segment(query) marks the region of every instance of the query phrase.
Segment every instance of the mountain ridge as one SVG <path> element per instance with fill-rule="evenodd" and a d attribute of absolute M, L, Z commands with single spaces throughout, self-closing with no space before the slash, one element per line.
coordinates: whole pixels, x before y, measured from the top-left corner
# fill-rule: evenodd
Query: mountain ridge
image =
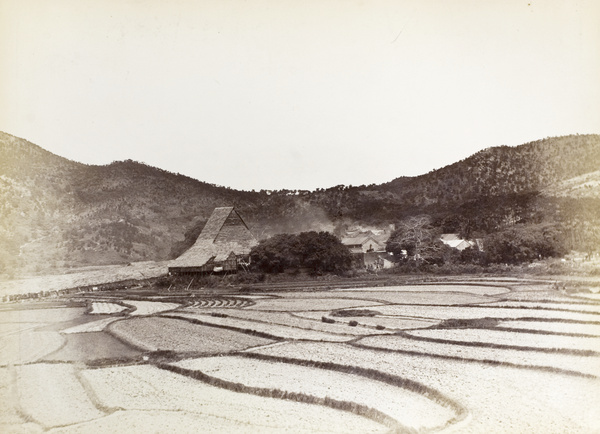
<path fill-rule="evenodd" d="M 191 244 L 214 208 L 218 206 L 236 206 L 259 239 L 275 233 L 311 230 L 327 230 L 339 233 L 352 225 L 385 227 L 408 216 L 425 213 L 433 216 L 441 228 L 459 231 L 490 231 L 506 222 L 565 218 L 553 208 L 575 209 L 572 221 L 589 220 L 597 199 L 570 197 L 564 188 L 555 194 L 560 183 L 577 183 L 578 177 L 600 170 L 600 135 L 575 135 L 544 139 L 515 147 L 498 147 L 488 148 L 458 162 L 416 177 L 401 177 L 384 184 L 355 187 L 341 185 L 312 191 L 282 190 L 271 192 L 242 191 L 210 184 L 130 160 L 118 161 L 102 166 L 86 165 L 55 155 L 39 146 L 6 133 L 0 133 L 0 241 L 5 248 L 0 255 L 0 275 L 9 276 L 30 274 L 78 266 L 166 259 L 176 256 Z"/>

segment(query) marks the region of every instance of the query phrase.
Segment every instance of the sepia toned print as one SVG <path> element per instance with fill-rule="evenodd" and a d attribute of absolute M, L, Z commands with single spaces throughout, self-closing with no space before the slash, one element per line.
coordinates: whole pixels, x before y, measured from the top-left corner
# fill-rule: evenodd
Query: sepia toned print
<path fill-rule="evenodd" d="M 0 433 L 407 433 L 600 433 L 600 56 L 600 5 L 592 0 L 379 0 L 372 2 L 353 0 L 143 0 L 3 0 L 0 4 L 0 404 Z"/>

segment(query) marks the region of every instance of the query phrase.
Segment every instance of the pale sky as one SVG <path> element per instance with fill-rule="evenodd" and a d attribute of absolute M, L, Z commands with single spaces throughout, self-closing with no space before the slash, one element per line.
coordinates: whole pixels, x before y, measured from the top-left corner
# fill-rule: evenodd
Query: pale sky
<path fill-rule="evenodd" d="M 600 132 L 600 2 L 593 0 L 375 0 L 0 0 L 0 130 L 26 139 L 58 155 L 87 164 L 107 164 L 116 160 L 132 159 L 208 182 L 239 189 L 309 189 L 388 182 L 399 176 L 415 176 L 453 163 L 489 146 L 514 146 L 546 137 Z"/>

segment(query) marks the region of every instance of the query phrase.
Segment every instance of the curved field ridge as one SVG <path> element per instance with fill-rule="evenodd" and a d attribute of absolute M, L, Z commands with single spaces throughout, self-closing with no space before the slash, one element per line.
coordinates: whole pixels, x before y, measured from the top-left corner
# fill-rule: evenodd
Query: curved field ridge
<path fill-rule="evenodd" d="M 227 312 L 227 316 L 234 318 L 258 321 L 270 324 L 274 327 L 279 325 L 301 329 L 310 330 L 314 330 L 322 332 L 351 336 L 356 335 L 364 335 L 377 333 L 375 330 L 358 327 L 349 327 L 344 323 L 324 323 L 321 318 L 328 315 L 329 311 L 316 312 L 311 312 L 312 316 L 308 318 L 301 317 L 301 312 L 270 312 L 266 315 L 264 311 L 257 311 L 250 309 L 235 309 Z M 205 311 L 209 314 L 220 314 L 219 309 Z M 431 325 L 433 322 L 421 324 Z M 188 312 L 185 308 L 182 312 Z M 195 313 L 192 309 L 191 312 Z"/>
<path fill-rule="evenodd" d="M 353 343 L 357 348 L 361 348 L 368 352 L 394 352 L 438 359 L 481 363 L 493 366 L 503 365 L 524 369 L 535 369 L 572 375 L 593 376 L 600 377 L 600 365 L 599 358 L 573 354 L 565 354 L 549 352 L 515 350 L 504 348 L 498 348 L 478 346 L 463 346 L 450 342 L 439 342 L 423 341 L 399 335 L 389 336 L 375 336 L 363 338 Z"/>
<path fill-rule="evenodd" d="M 77 378 L 75 368 L 67 364 L 33 364 L 21 366 L 16 368 L 19 405 L 25 415 L 46 428 L 56 427 L 90 420 L 105 416 L 104 412 L 100 411 L 89 398 L 83 386 Z"/>
<path fill-rule="evenodd" d="M 18 400 L 18 393 L 16 389 L 16 374 L 12 368 L 0 368 L 0 403 L 3 403 L 0 406 L 0 432 L 5 433 L 16 433 L 20 432 L 27 433 L 39 433 L 43 432 L 42 427 L 31 422 L 26 423 L 24 415 L 20 410 Z"/>
<path fill-rule="evenodd" d="M 333 290 L 329 293 L 340 294 L 353 294 L 355 297 L 357 292 L 363 293 L 378 292 L 420 292 L 418 293 L 433 292 L 462 293 L 482 295 L 497 295 L 506 293 L 510 290 L 504 286 L 469 284 L 423 284 L 419 285 L 409 285 L 397 286 L 377 287 L 355 288 L 350 288 Z"/>
<path fill-rule="evenodd" d="M 498 327 L 525 330 L 533 330 L 542 332 L 587 335 L 600 337 L 600 324 L 592 324 L 577 322 L 562 322 L 540 321 L 503 321 L 498 323 Z"/>
<path fill-rule="evenodd" d="M 208 297 L 206 298 L 196 299 L 189 308 L 199 308 L 203 309 L 212 308 L 243 308 L 255 305 L 255 301 L 247 298 L 237 297 Z"/>
<path fill-rule="evenodd" d="M 97 397 L 99 407 L 120 408 L 119 412 L 88 424 L 81 424 L 63 431 L 67 432 L 182 432 L 189 433 L 206 432 L 277 433 L 284 432 L 313 433 L 317 427 L 321 432 L 342 433 L 357 433 L 386 432 L 386 427 L 355 415 L 319 406 L 239 393 L 213 386 L 167 370 L 147 365 L 84 370 L 81 375 Z"/>
<path fill-rule="evenodd" d="M 320 341 L 331 341 L 338 342 L 347 341 L 355 337 L 350 334 L 339 334 L 295 327 L 278 324 L 271 324 L 254 320 L 242 319 L 234 317 L 216 317 L 208 315 L 204 315 L 185 313 L 175 313 L 168 316 L 195 319 L 200 321 L 205 324 L 210 325 L 226 327 L 241 330 L 247 330 L 272 336 L 284 339 L 300 339 Z"/>
<path fill-rule="evenodd" d="M 481 433 L 590 433 L 600 431 L 600 408 L 597 404 L 600 379 L 559 375 L 553 372 L 531 370 L 523 371 L 510 366 L 473 363 L 458 359 L 438 358 L 429 357 L 425 354 L 413 354 L 355 348 L 346 344 L 295 342 L 251 350 L 252 352 L 278 357 L 301 358 L 308 361 L 342 364 L 350 363 L 354 366 L 369 369 L 376 365 L 378 371 L 420 383 L 429 388 L 440 391 L 449 398 L 464 405 L 469 411 L 470 419 L 449 428 L 451 432 L 476 434 Z"/>
<path fill-rule="evenodd" d="M 73 362 L 90 362 L 100 360 L 112 360 L 110 361 L 132 359 L 140 355 L 141 351 L 134 349 L 120 341 L 110 334 L 101 332 L 87 332 L 83 333 L 72 333 L 64 335 L 66 339 L 66 344 L 58 350 L 40 359 L 46 361 Z"/>
<path fill-rule="evenodd" d="M 47 331 L 28 331 L 1 337 L 0 339 L 0 365 L 28 363 L 35 362 L 61 348 L 66 342 L 65 338 L 57 332 Z"/>
<path fill-rule="evenodd" d="M 232 288 L 202 292 L 159 292 L 137 287 L 127 291 L 93 291 L 62 298 L 5 304 L 0 311 L 0 371 L 0 432 L 88 433 L 93 432 L 335 432 L 386 432 L 535 433 L 600 433 L 600 307 L 595 300 L 574 297 L 550 281 L 473 279 L 474 285 L 448 278 L 445 284 L 330 290 L 328 281 L 312 289 L 300 282 L 293 288 L 285 285 L 260 287 L 263 292 L 249 296 Z M 106 315 L 87 315 L 94 302 Z M 184 359 L 198 364 L 191 369 L 181 367 Z"/>
<path fill-rule="evenodd" d="M 388 303 L 397 304 L 434 305 L 434 304 L 449 305 L 476 304 L 497 302 L 497 298 L 485 295 L 475 293 L 455 291 L 457 292 L 431 291 L 420 292 L 414 291 L 393 291 L 370 290 L 368 291 L 348 291 L 340 292 L 336 291 L 311 293 L 313 292 L 304 292 L 297 294 L 285 294 L 287 299 L 291 300 L 308 299 L 313 299 L 315 304 L 320 300 L 325 299 L 354 300 L 364 304 L 373 303 L 390 304 Z"/>
<path fill-rule="evenodd" d="M 110 314 L 119 313 L 127 309 L 127 307 L 116 303 L 101 301 L 93 301 L 91 304 L 90 314 Z"/>
<path fill-rule="evenodd" d="M 147 315 L 151 315 L 156 313 L 163 312 L 175 309 L 181 305 L 175 303 L 161 302 L 152 301 L 130 300 L 122 300 L 126 304 L 135 307 L 134 311 L 129 314 L 135 316 Z"/>
<path fill-rule="evenodd" d="M 61 333 L 66 334 L 80 333 L 93 332 L 98 332 L 102 331 L 111 323 L 119 319 L 118 317 L 112 317 L 106 318 L 78 325 L 62 330 Z"/>
<path fill-rule="evenodd" d="M 194 371 L 199 371 L 211 377 L 215 377 L 230 383 L 240 383 L 253 389 L 278 390 L 285 394 L 298 394 L 316 397 L 320 400 L 349 401 L 362 407 L 375 409 L 379 413 L 397 421 L 400 427 L 404 427 L 410 430 L 429 430 L 445 426 L 457 416 L 453 409 L 442 406 L 420 394 L 380 381 L 349 373 L 331 369 L 321 369 L 310 364 L 284 363 L 273 359 L 255 358 L 249 353 L 245 357 L 233 356 L 190 359 L 175 363 L 174 366 Z"/>
<path fill-rule="evenodd" d="M 328 298 L 312 299 L 314 298 L 292 298 L 262 299 L 256 300 L 256 304 L 252 309 L 266 311 L 300 311 L 323 310 L 331 310 L 358 307 L 367 307 L 380 306 L 381 303 L 372 301 L 351 299 L 333 298 L 330 294 Z"/>
<path fill-rule="evenodd" d="M 428 329 L 405 331 L 406 334 L 419 338 L 428 338 L 454 342 L 458 344 L 483 345 L 494 345 L 510 347 L 521 347 L 527 349 L 536 349 L 586 351 L 596 352 L 596 355 L 600 355 L 600 338 L 594 337 L 577 337 L 554 335 L 546 335 L 538 333 L 514 332 L 510 331 L 487 329 Z"/>
<path fill-rule="evenodd" d="M 435 306 L 413 305 L 391 305 L 378 306 L 377 311 L 384 315 L 410 317 L 436 319 L 444 320 L 447 319 L 475 319 L 488 317 L 508 320 L 512 319 L 531 318 L 561 320 L 572 320 L 586 322 L 600 322 L 600 315 L 589 312 L 578 312 L 559 310 L 527 308 L 493 307 L 483 306 Z"/>
<path fill-rule="evenodd" d="M 273 340 L 241 333 L 234 331 L 192 323 L 183 319 L 178 319 L 162 317 L 139 317 L 113 322 L 106 329 L 118 338 L 137 348 L 149 351 L 165 350 L 188 353 L 215 354 L 241 350 L 260 345 L 271 344 Z"/>
<path fill-rule="evenodd" d="M 335 321 L 346 327 L 349 322 L 354 319 L 360 324 L 372 327 L 379 325 L 386 327 L 384 332 L 389 334 L 390 330 L 401 330 L 428 327 L 439 324 L 441 320 L 396 316 L 379 316 L 369 317 L 357 316 L 331 317 L 331 311 L 311 311 L 309 312 L 293 312 L 293 316 L 309 319 L 315 321 L 320 321 L 323 316 Z M 358 327 L 352 327 L 354 334 L 373 334 L 377 333 L 372 328 L 366 329 Z M 376 307 L 377 310 L 380 311 L 380 307 Z M 348 312 L 352 312 L 351 308 Z"/>
<path fill-rule="evenodd" d="M 501 302 L 496 302 L 492 303 L 487 307 L 498 307 L 535 309 L 548 310 L 552 310 L 570 312 L 594 313 L 600 315 L 600 306 L 592 303 L 577 303 L 572 301 L 561 303 L 543 301 L 545 302 L 503 301 Z M 600 317 L 596 321 L 600 321 Z"/>

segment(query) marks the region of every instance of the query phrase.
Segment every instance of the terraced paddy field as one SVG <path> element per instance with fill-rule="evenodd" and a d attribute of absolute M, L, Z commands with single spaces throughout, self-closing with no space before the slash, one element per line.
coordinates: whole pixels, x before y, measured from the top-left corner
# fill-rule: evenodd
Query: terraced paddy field
<path fill-rule="evenodd" d="M 296 433 L 330 432 L 345 433 L 390 432 L 425 433 L 600 433 L 600 302 L 583 288 L 573 297 L 545 281 L 472 281 L 389 287 L 334 288 L 290 286 L 243 294 L 225 290 L 179 294 L 122 291 L 75 293 L 51 300 L 0 304 L 0 432 L 103 433 L 189 432 Z"/>

